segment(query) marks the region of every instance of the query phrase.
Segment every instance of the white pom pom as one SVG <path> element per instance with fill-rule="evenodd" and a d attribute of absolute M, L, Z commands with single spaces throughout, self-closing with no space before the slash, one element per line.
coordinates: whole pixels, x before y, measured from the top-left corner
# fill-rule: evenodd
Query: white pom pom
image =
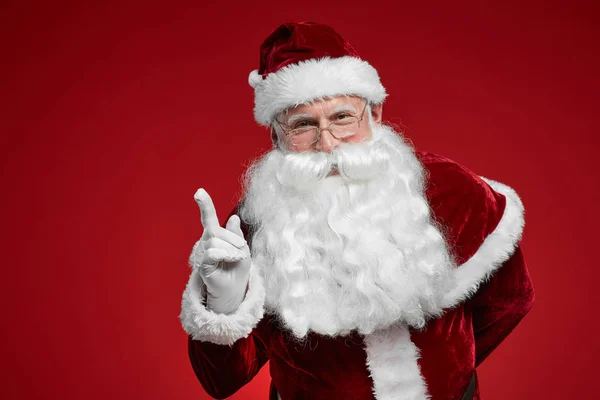
<path fill-rule="evenodd" d="M 260 75 L 258 74 L 258 70 L 253 70 L 249 75 L 248 80 L 249 84 L 254 88 L 263 80 L 262 75 Z"/>

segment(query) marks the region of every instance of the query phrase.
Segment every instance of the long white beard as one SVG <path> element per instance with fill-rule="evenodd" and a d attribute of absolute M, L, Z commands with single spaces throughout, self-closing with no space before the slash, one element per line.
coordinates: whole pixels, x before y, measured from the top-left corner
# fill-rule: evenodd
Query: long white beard
<path fill-rule="evenodd" d="M 432 220 L 424 191 L 425 173 L 412 148 L 389 127 L 372 127 L 375 139 L 358 144 L 343 144 L 330 154 L 319 152 L 285 154 L 278 150 L 271 151 L 251 166 L 246 174 L 246 195 L 240 212 L 242 219 L 252 227 L 251 240 L 253 262 L 260 270 L 265 282 L 267 311 L 277 316 L 297 337 L 302 338 L 310 331 L 332 336 L 346 334 L 353 330 L 365 335 L 399 322 L 422 329 L 428 317 L 439 315 L 441 297 L 452 285 L 451 269 L 454 265 L 443 236 Z M 340 175 L 326 176 L 336 165 Z"/>

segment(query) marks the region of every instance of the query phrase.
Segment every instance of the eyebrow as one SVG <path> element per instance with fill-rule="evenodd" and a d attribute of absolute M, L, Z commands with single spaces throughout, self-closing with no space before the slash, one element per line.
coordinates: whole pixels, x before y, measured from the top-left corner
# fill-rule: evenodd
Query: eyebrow
<path fill-rule="evenodd" d="M 343 105 L 336 108 L 332 111 L 330 115 L 332 115 L 338 113 L 342 111 L 348 111 L 352 113 L 357 113 L 357 111 L 353 106 L 349 105 Z"/>
<path fill-rule="evenodd" d="M 291 125 L 295 122 L 299 120 L 306 119 L 315 119 L 312 115 L 304 113 L 305 114 L 296 114 L 290 117 L 287 121 L 286 125 Z M 344 105 L 337 107 L 328 115 L 331 116 L 340 112 L 344 111 L 348 111 L 352 113 L 356 113 L 357 112 L 355 108 L 353 106 L 349 105 Z"/>

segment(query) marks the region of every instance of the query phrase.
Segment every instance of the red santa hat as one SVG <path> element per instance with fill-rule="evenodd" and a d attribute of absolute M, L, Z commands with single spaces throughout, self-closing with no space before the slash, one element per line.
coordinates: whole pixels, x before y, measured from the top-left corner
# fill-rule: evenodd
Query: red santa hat
<path fill-rule="evenodd" d="M 288 108 L 318 99 L 342 95 L 355 95 L 366 99 L 372 103 L 381 104 L 387 95 L 376 70 L 368 63 L 360 58 L 351 45 L 329 26 L 312 22 L 290 23 L 281 24 L 263 43 L 260 49 L 260 68 L 250 73 L 249 82 L 255 91 L 255 104 L 254 113 L 256 121 L 262 125 L 269 126 L 274 120 L 277 114 Z"/>

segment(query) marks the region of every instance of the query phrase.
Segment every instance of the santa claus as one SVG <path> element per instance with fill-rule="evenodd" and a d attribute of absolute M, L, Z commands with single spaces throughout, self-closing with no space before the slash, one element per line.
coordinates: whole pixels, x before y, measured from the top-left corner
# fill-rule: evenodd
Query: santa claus
<path fill-rule="evenodd" d="M 271 129 L 274 148 L 246 171 L 244 198 L 223 228 L 219 225 L 210 196 L 200 188 L 195 197 L 200 207 L 204 232 L 189 257 L 192 272 L 183 296 L 181 321 L 189 337 L 189 355 L 194 371 L 206 391 L 215 398 L 228 397 L 251 380 L 265 363 L 270 360 L 271 399 L 407 399 L 479 399 L 475 369 L 523 318 L 533 304 L 533 290 L 519 244 L 524 223 L 522 202 L 510 187 L 481 177 L 447 158 L 414 150 L 401 135 L 382 122 L 382 103 L 387 95 L 376 70 L 358 56 L 350 44 L 328 26 L 312 23 L 286 23 L 274 31 L 262 45 L 260 69 L 251 73 L 249 81 L 255 91 L 255 119 Z"/>

